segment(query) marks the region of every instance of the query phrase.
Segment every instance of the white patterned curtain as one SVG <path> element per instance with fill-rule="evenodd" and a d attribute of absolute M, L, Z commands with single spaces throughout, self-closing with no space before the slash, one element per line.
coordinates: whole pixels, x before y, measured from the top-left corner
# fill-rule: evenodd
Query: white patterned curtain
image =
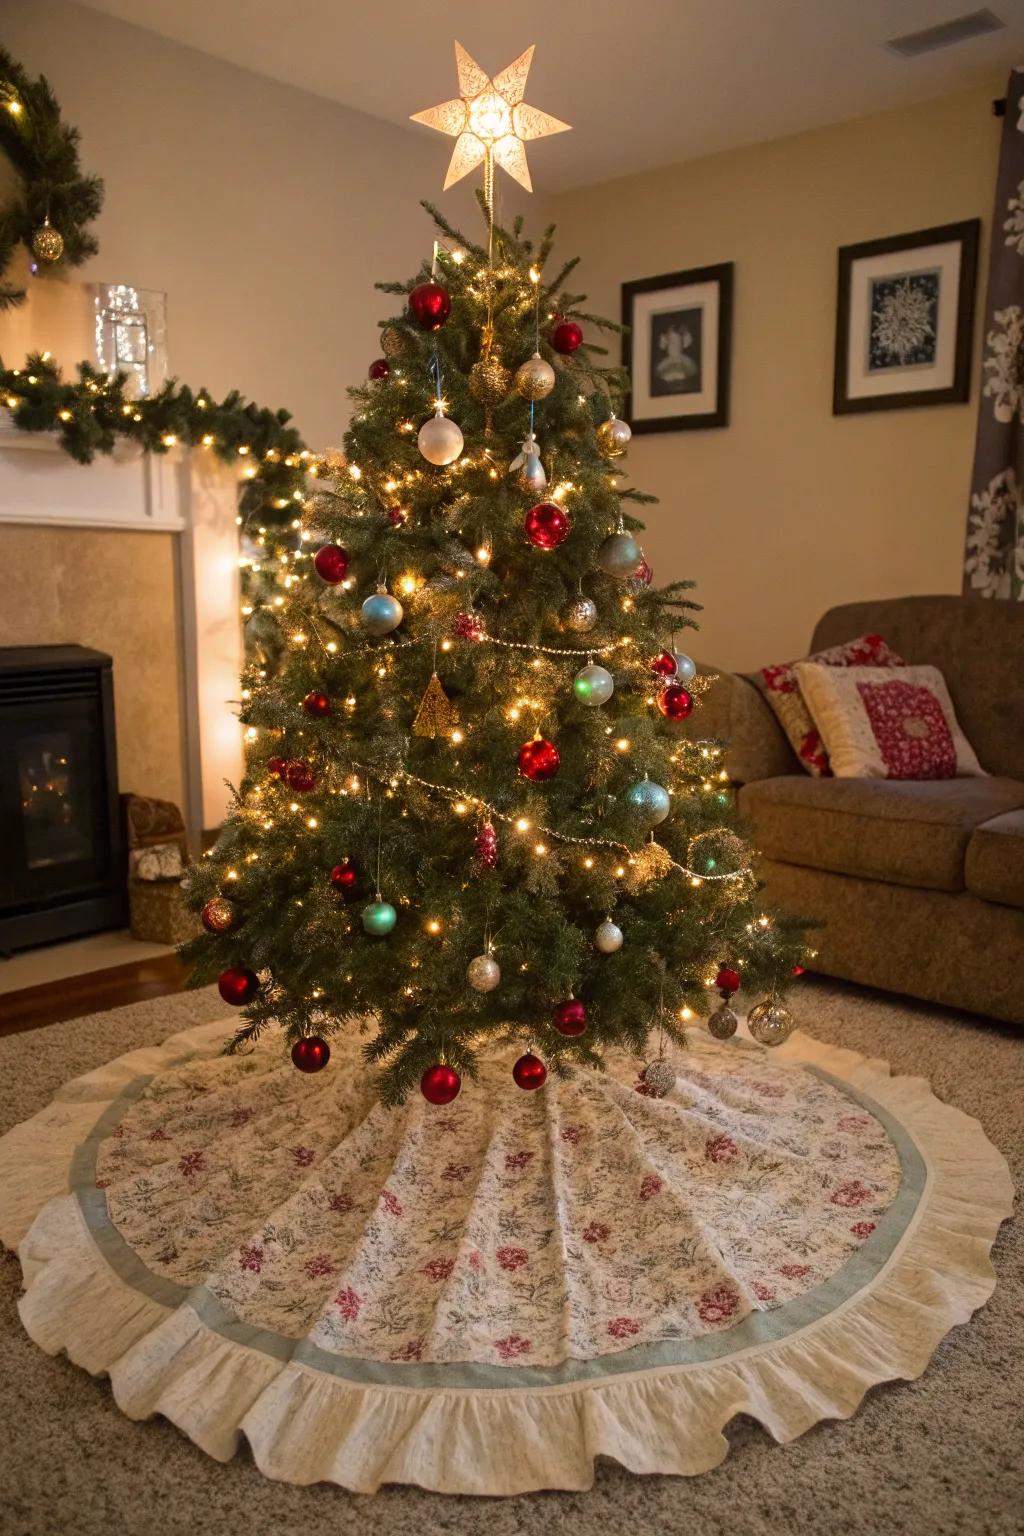
<path fill-rule="evenodd" d="M 965 550 L 963 594 L 1024 602 L 1024 69 L 1017 68 L 1010 77 L 997 180 L 984 328 L 981 396 Z"/>

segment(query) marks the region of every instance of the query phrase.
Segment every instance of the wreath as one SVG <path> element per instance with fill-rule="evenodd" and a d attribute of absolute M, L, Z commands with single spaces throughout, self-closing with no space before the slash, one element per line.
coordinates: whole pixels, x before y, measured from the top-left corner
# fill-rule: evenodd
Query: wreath
<path fill-rule="evenodd" d="M 103 183 L 98 177 L 82 173 L 78 155 L 79 132 L 61 121 L 60 108 L 45 76 L 33 80 L 5 49 L 0 48 L 0 146 L 13 164 L 21 182 L 20 195 L 12 205 L 0 211 L 0 311 L 22 303 L 26 292 L 4 278 L 18 244 L 24 245 L 36 260 L 54 270 L 78 266 L 99 249 L 87 226 L 99 215 L 103 200 Z"/>

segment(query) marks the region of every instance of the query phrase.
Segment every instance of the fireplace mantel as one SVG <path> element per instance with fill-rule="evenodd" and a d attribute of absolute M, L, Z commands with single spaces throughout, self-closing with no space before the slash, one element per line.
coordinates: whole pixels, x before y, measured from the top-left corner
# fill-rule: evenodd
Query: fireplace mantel
<path fill-rule="evenodd" d="M 5 421 L 0 428 L 0 537 L 5 524 L 153 532 L 173 535 L 176 542 L 177 603 L 179 608 L 186 803 L 182 808 L 193 844 L 198 845 L 201 830 L 219 825 L 227 812 L 228 796 L 224 780 L 238 784 L 242 770 L 242 733 L 235 714 L 243 659 L 240 617 L 236 473 L 210 454 L 176 448 L 163 455 L 151 455 L 129 444 L 85 467 L 70 459 L 54 434 L 20 432 Z M 16 645 L 21 637 L 3 632 L 0 643 Z"/>

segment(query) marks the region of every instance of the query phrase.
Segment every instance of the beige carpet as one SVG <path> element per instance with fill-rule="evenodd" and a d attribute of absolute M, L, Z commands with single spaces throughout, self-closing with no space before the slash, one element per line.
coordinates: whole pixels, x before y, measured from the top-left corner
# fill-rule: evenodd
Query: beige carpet
<path fill-rule="evenodd" d="M 131 1423 L 114 1406 L 107 1384 L 41 1352 L 22 1332 L 16 1311 L 21 1272 L 14 1255 L 0 1254 L 0 1529 L 4 1536 L 194 1536 L 237 1531 L 249 1536 L 351 1536 L 440 1536 L 487 1531 L 487 1536 L 686 1532 L 688 1536 L 787 1536 L 791 1532 L 841 1536 L 1016 1536 L 1024 1530 L 1024 1286 L 1018 1225 L 1004 1225 L 994 1256 L 1000 1283 L 989 1306 L 947 1339 L 920 1381 L 876 1389 L 851 1422 L 821 1424 L 789 1447 L 777 1447 L 755 1422 L 736 1421 L 730 1432 L 731 1454 L 718 1469 L 697 1479 L 635 1478 L 609 1462 L 600 1466 L 593 1491 L 585 1494 L 550 1493 L 497 1501 L 446 1498 L 407 1488 L 391 1488 L 371 1499 L 326 1486 L 303 1489 L 267 1482 L 242 1455 L 224 1466 L 207 1459 L 166 1422 Z M 799 1011 L 803 1027 L 825 1039 L 888 1058 L 896 1070 L 927 1074 L 937 1093 L 977 1117 L 1008 1158 L 1019 1186 L 1024 1166 L 1024 1036 L 950 1013 L 817 982 L 803 983 Z M 0 1040 L 0 1132 L 44 1105 L 61 1082 L 131 1048 L 224 1013 L 215 992 L 151 1002 Z"/>

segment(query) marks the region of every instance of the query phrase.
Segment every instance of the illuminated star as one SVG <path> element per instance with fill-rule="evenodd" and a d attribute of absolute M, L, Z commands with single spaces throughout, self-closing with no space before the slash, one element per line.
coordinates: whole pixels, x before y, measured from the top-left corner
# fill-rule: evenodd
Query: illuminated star
<path fill-rule="evenodd" d="M 522 101 L 534 50 L 533 44 L 491 80 L 457 41 L 455 47 L 460 96 L 412 116 L 412 120 L 457 138 L 444 185 L 446 190 L 487 158 L 488 154 L 528 191 L 533 191 L 524 142 L 569 130 L 570 125 Z"/>

